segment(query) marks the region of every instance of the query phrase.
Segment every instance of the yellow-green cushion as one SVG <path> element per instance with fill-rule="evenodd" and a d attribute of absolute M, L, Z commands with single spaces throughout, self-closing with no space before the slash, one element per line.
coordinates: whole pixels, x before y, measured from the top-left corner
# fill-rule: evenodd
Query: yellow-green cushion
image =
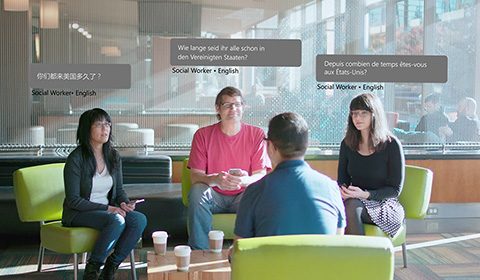
<path fill-rule="evenodd" d="M 235 226 L 236 214 L 230 213 L 221 213 L 212 215 L 212 229 L 218 230 L 222 230 L 224 233 L 224 239 L 232 239 L 235 237 L 233 232 Z M 185 207 L 188 207 L 189 203 L 188 199 L 188 195 L 191 187 L 191 182 L 190 171 L 188 168 L 188 158 L 185 158 L 183 162 L 182 177 L 182 200 Z M 188 225 L 187 228 L 188 231 Z"/>
<path fill-rule="evenodd" d="M 400 202 L 404 208 L 405 212 L 405 217 L 409 219 L 422 219 L 425 217 L 428 207 L 431 195 L 433 172 L 426 168 L 416 166 L 406 165 L 405 168 L 405 179 L 402 191 L 399 197 Z"/>
<path fill-rule="evenodd" d="M 185 207 L 188 207 L 189 203 L 188 196 L 191 186 L 191 180 L 190 171 L 188 168 L 188 158 L 185 158 L 183 161 L 182 175 L 181 179 L 182 189 L 182 201 Z"/>
<path fill-rule="evenodd" d="M 290 235 L 286 236 L 257 237 L 237 240 L 234 245 L 234 254 L 232 258 L 232 280 L 292 280 L 327 279 L 384 280 L 393 279 L 394 269 L 394 255 L 392 245 L 388 238 L 346 235 L 342 236 L 332 235 Z"/>
<path fill-rule="evenodd" d="M 430 199 L 433 175 L 431 170 L 425 168 L 409 165 L 405 165 L 405 179 L 401 194 L 400 193 L 399 200 L 405 211 L 405 217 L 409 219 L 421 219 L 425 216 L 429 203 Z M 364 224 L 365 235 L 370 236 L 381 236 L 390 238 L 394 246 L 399 246 L 406 242 L 406 224 L 402 225 L 398 233 L 392 238 L 387 235 L 378 227 L 374 225 Z"/>
<path fill-rule="evenodd" d="M 405 211 L 405 218 L 410 219 L 422 219 L 426 214 L 430 199 L 433 176 L 433 172 L 428 169 L 416 166 L 406 165 L 405 168 L 405 179 L 401 193 L 399 197 L 399 200 Z M 374 225 L 364 224 L 365 236 L 380 236 L 389 237 L 393 245 L 395 246 L 399 246 L 406 243 L 406 226 L 404 222 L 396 235 L 391 238 L 384 233 L 380 228 Z M 406 257 L 406 250 L 403 246 L 404 266 L 405 268 L 407 266 Z"/>
<path fill-rule="evenodd" d="M 395 236 L 391 238 L 381 230 L 378 226 L 369 224 L 364 224 L 365 235 L 368 236 L 372 236 L 385 237 L 390 239 L 394 247 L 395 246 L 399 246 L 406 242 L 406 226 L 403 224 Z"/>
<path fill-rule="evenodd" d="M 234 239 L 235 235 L 234 234 L 234 230 L 236 218 L 236 214 L 230 213 L 222 213 L 218 214 L 214 214 L 212 217 L 212 229 L 217 230 L 222 230 L 224 233 L 224 238 L 227 239 Z"/>
<path fill-rule="evenodd" d="M 79 227 L 63 227 L 60 221 L 55 221 L 61 219 L 63 209 L 64 191 L 63 171 L 64 163 L 48 164 L 24 168 L 18 170 L 14 172 L 14 187 L 17 207 L 20 219 L 23 221 L 35 222 L 53 221 L 45 224 L 41 225 L 40 230 L 40 238 L 43 247 L 56 252 L 67 254 L 88 252 L 92 250 L 99 234 L 97 230 L 91 228 Z"/>
<path fill-rule="evenodd" d="M 60 221 L 46 224 L 41 226 L 40 233 L 42 246 L 50 250 L 60 253 L 68 254 L 88 252 L 92 251 L 99 234 L 99 232 L 93 228 L 81 227 L 63 227 Z"/>
<path fill-rule="evenodd" d="M 25 222 L 38 221 L 59 220 L 62 216 L 64 193 L 64 188 L 63 173 L 64 163 L 50 164 L 29 167 L 20 169 L 14 172 L 13 176 L 14 182 L 14 189 L 17 208 L 20 220 Z"/>

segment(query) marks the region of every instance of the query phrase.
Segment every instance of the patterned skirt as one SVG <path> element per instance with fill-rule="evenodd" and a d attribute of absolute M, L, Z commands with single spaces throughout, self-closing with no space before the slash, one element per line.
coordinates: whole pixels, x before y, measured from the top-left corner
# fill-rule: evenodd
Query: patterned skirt
<path fill-rule="evenodd" d="M 404 210 L 401 204 L 399 203 L 398 198 L 390 198 L 380 201 L 369 200 L 361 199 L 366 208 L 369 215 L 374 223 L 382 230 L 391 237 L 392 237 L 397 233 L 401 226 L 404 220 L 405 216 Z"/>

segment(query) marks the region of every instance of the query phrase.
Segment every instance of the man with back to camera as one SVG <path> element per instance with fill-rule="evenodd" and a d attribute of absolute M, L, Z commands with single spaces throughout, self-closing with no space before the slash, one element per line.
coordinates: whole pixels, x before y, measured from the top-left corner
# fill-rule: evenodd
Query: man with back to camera
<path fill-rule="evenodd" d="M 346 223 L 344 206 L 337 183 L 328 177 L 314 170 L 303 160 L 308 144 L 308 127 L 304 119 L 299 114 L 287 112 L 278 115 L 271 119 L 269 125 L 267 143 L 267 150 L 273 166 L 274 170 L 260 180 L 250 185 L 244 194 L 237 215 L 234 234 L 239 238 L 263 236 L 298 234 L 343 234 Z"/>
<path fill-rule="evenodd" d="M 226 87 L 219 92 L 215 101 L 215 108 L 219 122 L 199 129 L 193 137 L 188 166 L 191 170 L 191 179 L 192 185 L 189 195 L 188 220 L 189 226 L 189 245 L 194 249 L 208 249 L 208 233 L 211 229 L 212 213 L 236 213 L 245 188 L 265 175 L 271 164 L 266 151 L 265 134 L 261 128 L 242 123 L 243 109 L 243 97 L 240 91 L 233 87 Z"/>

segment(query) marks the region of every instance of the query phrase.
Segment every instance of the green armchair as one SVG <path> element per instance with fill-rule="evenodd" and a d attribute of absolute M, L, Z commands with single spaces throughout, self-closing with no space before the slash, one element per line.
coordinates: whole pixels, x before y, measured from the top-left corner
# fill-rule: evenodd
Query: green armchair
<path fill-rule="evenodd" d="M 426 214 L 430 200 L 433 176 L 433 172 L 428 169 L 416 166 L 406 165 L 405 170 L 405 179 L 402 191 L 399 197 L 400 202 L 404 208 L 405 212 L 405 219 L 423 219 Z M 397 234 L 391 238 L 387 235 L 377 226 L 368 224 L 364 224 L 365 234 L 368 236 L 378 236 L 389 237 L 394 246 L 402 246 L 402 252 L 404 267 L 407 268 L 406 234 L 406 224 L 403 224 Z"/>
<path fill-rule="evenodd" d="M 64 254 L 74 254 L 74 279 L 78 279 L 78 254 L 92 251 L 98 236 L 98 231 L 94 229 L 85 227 L 64 227 L 61 222 L 63 208 L 64 192 L 64 186 L 63 173 L 64 163 L 55 163 L 23 168 L 16 170 L 13 174 L 15 198 L 19 217 L 22 222 L 40 222 L 40 246 L 38 262 L 38 271 L 41 272 L 42 268 L 43 258 L 45 249 Z M 132 250 L 130 257 L 132 273 L 132 279 L 136 279 L 134 251 Z"/>
<path fill-rule="evenodd" d="M 284 280 L 299 279 L 304 280 L 315 279 L 327 279 L 384 280 L 393 279 L 394 271 L 394 256 L 392 244 L 387 238 L 346 235 L 286 235 L 280 236 L 261 237 L 238 239 L 234 244 L 231 267 L 231 280 Z"/>
<path fill-rule="evenodd" d="M 212 220 L 212 230 L 222 230 L 224 233 L 224 239 L 234 239 L 234 230 L 235 224 L 236 214 L 228 213 L 219 213 L 213 215 Z M 182 175 L 181 179 L 182 187 L 182 200 L 185 207 L 188 207 L 189 203 L 188 195 L 190 191 L 191 185 L 190 169 L 188 169 L 188 158 L 185 158 L 183 162 Z"/>

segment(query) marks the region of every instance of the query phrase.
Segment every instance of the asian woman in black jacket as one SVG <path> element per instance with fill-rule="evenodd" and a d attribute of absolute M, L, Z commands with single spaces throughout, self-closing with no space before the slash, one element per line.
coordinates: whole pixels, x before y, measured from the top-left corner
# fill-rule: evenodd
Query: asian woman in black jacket
<path fill-rule="evenodd" d="M 114 279 L 115 272 L 122 261 L 127 257 L 138 241 L 146 225 L 146 219 L 145 215 L 135 210 L 135 203 L 130 202 L 122 186 L 123 182 L 121 161 L 118 153 L 112 146 L 111 119 L 107 112 L 98 108 L 85 111 L 80 117 L 77 133 L 77 141 L 79 145 L 68 157 L 64 169 L 65 197 L 62 221 L 65 226 L 91 227 L 100 231 L 100 235 L 90 256 L 85 269 L 83 279 Z M 100 275 L 100 267 L 105 265 Z"/>

